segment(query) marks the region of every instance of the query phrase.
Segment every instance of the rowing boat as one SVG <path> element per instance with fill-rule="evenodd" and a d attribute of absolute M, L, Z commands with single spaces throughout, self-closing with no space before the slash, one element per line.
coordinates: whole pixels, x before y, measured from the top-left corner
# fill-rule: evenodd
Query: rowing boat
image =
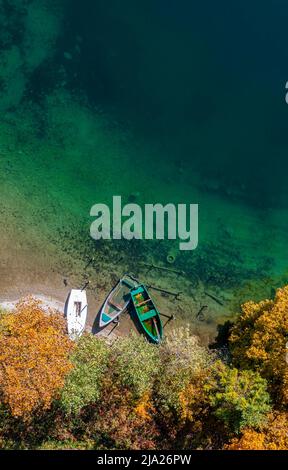
<path fill-rule="evenodd" d="M 78 338 L 84 333 L 88 310 L 87 299 L 86 291 L 72 289 L 70 293 L 66 303 L 65 314 L 67 321 L 68 333 L 70 338 L 74 340 Z"/>
<path fill-rule="evenodd" d="M 138 285 L 138 281 L 126 273 L 117 283 L 115 287 L 111 291 L 107 297 L 101 309 L 100 314 L 99 323 L 100 329 L 106 326 L 113 321 L 117 320 L 117 319 L 122 312 L 125 311 L 131 299 L 130 291 Z"/>
<path fill-rule="evenodd" d="M 160 343 L 163 337 L 163 326 L 161 321 L 160 314 L 149 294 L 146 287 L 144 285 L 140 285 L 131 290 L 131 296 L 136 315 L 138 318 L 141 327 L 150 340 L 152 342 L 157 344 Z"/>

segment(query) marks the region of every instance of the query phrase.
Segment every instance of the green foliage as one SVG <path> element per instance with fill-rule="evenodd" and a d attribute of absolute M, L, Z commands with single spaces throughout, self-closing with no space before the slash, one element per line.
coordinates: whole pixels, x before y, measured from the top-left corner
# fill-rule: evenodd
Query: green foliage
<path fill-rule="evenodd" d="M 69 414 L 75 414 L 79 413 L 81 409 L 88 404 L 97 402 L 100 396 L 103 378 L 108 366 L 110 349 L 103 340 L 97 339 L 91 335 L 81 336 L 76 349 L 71 358 L 74 368 L 69 375 L 63 388 L 60 400 L 60 404 L 64 411 Z"/>
<path fill-rule="evenodd" d="M 94 448 L 94 443 L 88 440 L 84 441 L 69 440 L 63 441 L 51 440 L 49 440 L 37 447 L 37 450 L 89 450 L 93 450 Z"/>
<path fill-rule="evenodd" d="M 113 369 L 115 376 L 119 382 L 119 384 L 130 389 L 135 399 L 139 398 L 152 388 L 154 379 L 159 367 L 159 354 L 157 346 L 152 345 L 142 336 L 136 336 L 134 333 L 132 336 L 118 339 L 112 346 L 113 362 Z"/>
<path fill-rule="evenodd" d="M 13 416 L 9 407 L 2 405 L 0 409 L 0 448 L 11 449 L 136 449 L 194 448 L 223 448 L 234 436 L 237 447 L 246 443 L 238 442 L 242 433 L 260 438 L 270 426 L 272 416 L 269 395 L 266 390 L 267 382 L 255 371 L 232 368 L 215 358 L 215 354 L 202 346 L 189 328 L 178 328 L 167 334 L 164 342 L 159 346 L 150 345 L 143 336 L 135 334 L 118 339 L 111 345 L 92 335 L 82 336 L 70 353 L 69 359 L 73 366 L 66 377 L 58 400 L 58 394 L 49 409 L 31 410 L 29 422 Z M 281 426 L 281 435 L 285 436 L 286 416 Z M 18 322 L 20 339 L 23 335 L 23 322 Z M 50 365 L 52 371 L 56 366 L 54 359 Z M 287 447 L 286 441 L 281 442 L 281 448 Z M 34 313 L 29 321 L 36 322 Z M 280 422 L 274 434 L 279 431 Z M 274 437 L 270 437 L 272 447 Z"/>
<path fill-rule="evenodd" d="M 267 384 L 266 380 L 261 378 L 259 374 L 249 370 L 240 371 L 235 368 L 230 368 L 219 361 L 211 368 L 211 374 L 205 386 L 205 391 L 207 392 L 209 401 L 215 415 L 235 432 L 238 432 L 245 427 L 254 428 L 259 428 L 265 424 L 267 420 L 267 415 L 271 409 L 270 404 L 270 397 L 266 390 Z"/>
<path fill-rule="evenodd" d="M 161 363 L 161 373 L 158 378 L 156 391 L 157 397 L 157 404 L 160 408 L 162 413 L 167 414 L 172 414 L 176 417 L 180 418 L 183 414 L 183 393 L 188 386 L 206 369 L 211 362 L 212 358 L 205 347 L 200 346 L 198 338 L 192 335 L 189 328 L 180 328 L 171 332 L 163 344 L 160 349 Z"/>

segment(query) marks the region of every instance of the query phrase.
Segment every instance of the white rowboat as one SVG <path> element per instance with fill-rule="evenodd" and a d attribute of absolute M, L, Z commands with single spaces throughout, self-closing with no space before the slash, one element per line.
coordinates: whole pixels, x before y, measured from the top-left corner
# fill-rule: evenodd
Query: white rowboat
<path fill-rule="evenodd" d="M 68 332 L 70 338 L 74 340 L 80 337 L 83 333 L 85 329 L 86 322 L 88 310 L 87 299 L 86 291 L 84 291 L 73 289 L 70 293 L 66 303 L 65 314 L 67 320 Z"/>

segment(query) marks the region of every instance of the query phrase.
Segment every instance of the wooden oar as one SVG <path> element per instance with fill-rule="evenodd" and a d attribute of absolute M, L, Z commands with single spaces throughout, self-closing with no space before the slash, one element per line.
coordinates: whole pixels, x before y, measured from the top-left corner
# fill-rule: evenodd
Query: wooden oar
<path fill-rule="evenodd" d="M 108 334 L 107 336 L 110 336 L 113 332 L 119 325 L 119 320 Z"/>
<path fill-rule="evenodd" d="M 153 321 L 156 332 L 159 339 L 159 340 L 161 339 L 159 331 L 156 320 L 153 316 L 152 318 L 152 322 Z"/>
<path fill-rule="evenodd" d="M 81 292 L 82 292 L 87 288 L 90 283 L 89 279 L 85 284 L 81 290 Z"/>
<path fill-rule="evenodd" d="M 161 315 L 165 316 L 167 319 L 168 317 L 168 319 L 164 325 L 163 324 L 163 329 L 168 325 L 170 321 L 175 320 L 175 316 L 174 315 L 170 316 L 170 317 L 166 315 L 160 314 Z"/>
<path fill-rule="evenodd" d="M 146 304 L 152 300 L 150 298 L 146 300 L 138 304 L 137 303 L 137 307 L 140 307 Z"/>
<path fill-rule="evenodd" d="M 173 315 L 170 316 L 159 312 L 160 315 L 164 317 L 169 319 L 170 320 L 175 319 L 175 316 Z"/>

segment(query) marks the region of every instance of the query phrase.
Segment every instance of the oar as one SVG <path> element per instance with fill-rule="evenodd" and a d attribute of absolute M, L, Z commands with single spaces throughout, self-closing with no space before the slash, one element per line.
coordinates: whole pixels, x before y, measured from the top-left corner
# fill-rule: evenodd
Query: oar
<path fill-rule="evenodd" d="M 163 330 L 170 322 L 170 321 L 175 319 L 175 317 L 173 316 L 169 318 L 165 324 L 164 326 L 163 324 Z"/>
<path fill-rule="evenodd" d="M 119 320 L 108 334 L 107 336 L 110 336 L 113 332 L 119 325 Z"/>
<path fill-rule="evenodd" d="M 81 290 L 81 292 L 82 292 L 87 288 L 90 283 L 89 279 L 85 284 Z"/>
<path fill-rule="evenodd" d="M 163 324 L 163 330 L 166 327 L 171 320 L 175 320 L 175 315 L 168 316 L 168 315 L 158 312 L 160 313 L 158 314 L 168 319 L 166 323 L 165 324 L 164 326 Z"/>
<path fill-rule="evenodd" d="M 164 317 L 169 319 L 170 320 L 175 319 L 175 316 L 173 315 L 170 316 L 159 312 L 160 315 Z"/>
<path fill-rule="evenodd" d="M 87 308 L 88 308 L 88 304 L 86 304 L 82 309 L 80 312 L 80 316 L 82 312 Z"/>
<path fill-rule="evenodd" d="M 152 318 L 152 322 L 153 320 L 154 325 L 157 335 L 157 336 L 159 339 L 159 340 L 161 339 L 159 331 L 156 320 L 153 316 Z"/>

